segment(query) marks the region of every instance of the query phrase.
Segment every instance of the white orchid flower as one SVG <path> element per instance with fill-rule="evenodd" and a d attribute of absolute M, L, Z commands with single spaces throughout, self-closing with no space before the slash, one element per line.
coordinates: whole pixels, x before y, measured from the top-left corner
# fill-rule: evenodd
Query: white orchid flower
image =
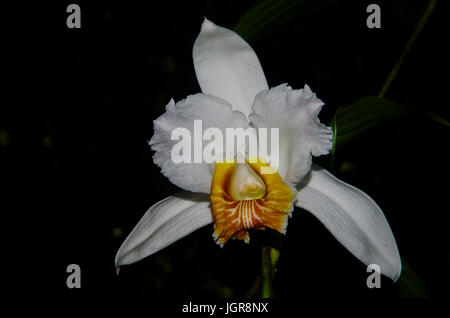
<path fill-rule="evenodd" d="M 366 265 L 375 264 L 379 265 L 383 274 L 396 281 L 401 274 L 401 261 L 395 240 L 389 225 L 380 207 L 364 192 L 338 179 L 322 168 L 312 165 L 312 157 L 328 154 L 332 145 L 332 131 L 319 122 L 318 115 L 324 103 L 314 95 L 307 85 L 302 89 L 295 90 L 285 84 L 269 89 L 264 73 L 256 55 L 250 46 L 235 32 L 216 25 L 205 18 L 193 48 L 193 57 L 196 75 L 203 93 L 192 95 L 176 103 L 171 99 L 164 114 L 154 121 L 154 135 L 149 143 L 155 152 L 154 161 L 170 181 L 184 190 L 153 205 L 144 215 L 121 246 L 116 256 L 116 267 L 133 263 L 162 249 L 205 225 L 214 223 L 214 238 L 222 247 L 230 237 L 249 241 L 248 230 L 268 227 L 284 233 L 294 205 L 308 211 L 318 218 L 339 242 Z M 174 128 L 183 127 L 192 132 L 194 120 L 202 119 L 203 128 L 216 127 L 223 131 L 230 127 L 279 128 L 279 171 L 271 174 L 260 174 L 256 168 L 269 165 L 262 159 L 252 163 L 218 162 L 211 166 L 206 163 L 174 163 L 171 159 L 171 150 L 175 143 L 170 137 Z"/>

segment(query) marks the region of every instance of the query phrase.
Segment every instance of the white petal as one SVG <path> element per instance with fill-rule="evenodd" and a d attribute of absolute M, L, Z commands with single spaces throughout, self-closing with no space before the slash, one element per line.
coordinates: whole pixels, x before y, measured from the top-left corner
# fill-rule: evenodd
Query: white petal
<path fill-rule="evenodd" d="M 267 82 L 258 58 L 252 48 L 238 35 L 234 32 L 230 30 L 216 25 L 206 18 L 202 25 L 200 33 L 195 42 L 193 49 L 194 66 L 198 81 L 203 93 L 213 95 L 224 99 L 228 101 L 232 104 L 233 110 L 239 110 L 247 116 L 250 112 L 253 100 L 257 93 L 264 89 L 268 88 Z"/>
<path fill-rule="evenodd" d="M 194 120 L 202 120 L 202 130 L 199 137 L 201 141 L 203 133 L 207 128 L 213 127 L 219 129 L 225 137 L 225 128 L 241 127 L 245 129 L 249 126 L 246 117 L 241 113 L 236 111 L 232 111 L 231 106 L 228 102 L 219 98 L 202 94 L 198 94 L 189 96 L 175 105 L 173 99 L 166 107 L 166 112 L 154 121 L 154 135 L 150 141 L 151 148 L 156 152 L 153 158 L 155 163 L 161 168 L 162 172 L 171 182 L 187 191 L 208 193 L 210 192 L 212 177 L 212 170 L 209 164 L 205 162 L 200 154 L 201 163 L 195 163 L 194 152 Z M 180 140 L 171 140 L 172 131 L 177 128 L 185 128 L 189 130 L 191 137 L 191 149 L 190 162 L 174 163 L 171 153 L 174 146 Z M 212 141 L 205 140 L 201 143 L 203 148 Z M 224 141 L 221 146 L 225 150 Z"/>
<path fill-rule="evenodd" d="M 365 264 L 376 264 L 380 266 L 381 273 L 396 281 L 401 274 L 401 261 L 396 242 L 390 227 L 380 207 L 366 194 L 360 190 L 338 179 L 322 168 L 314 166 L 310 174 L 304 179 L 303 184 L 297 195 L 296 206 L 303 208 L 317 217 L 341 244 L 345 246 L 351 253 Z"/>
<path fill-rule="evenodd" d="M 255 98 L 253 106 L 253 112 L 249 117 L 255 127 L 260 128 L 279 128 L 279 161 L 280 165 L 279 170 L 280 175 L 289 186 L 294 187 L 309 172 L 312 163 L 312 159 L 311 155 L 317 156 L 327 154 L 330 150 L 332 146 L 332 133 L 329 127 L 323 126 L 317 117 L 324 103 L 319 99 L 315 95 L 306 84 L 304 89 L 294 90 L 286 84 L 282 84 L 274 88 L 260 92 Z M 270 129 L 267 134 L 270 135 Z M 269 136 L 268 141 L 272 139 Z"/>
<path fill-rule="evenodd" d="M 144 215 L 123 243 L 116 255 L 115 263 L 117 269 L 122 265 L 131 264 L 162 249 L 198 229 L 213 222 L 208 195 L 182 191 L 159 202 L 152 206 Z"/>

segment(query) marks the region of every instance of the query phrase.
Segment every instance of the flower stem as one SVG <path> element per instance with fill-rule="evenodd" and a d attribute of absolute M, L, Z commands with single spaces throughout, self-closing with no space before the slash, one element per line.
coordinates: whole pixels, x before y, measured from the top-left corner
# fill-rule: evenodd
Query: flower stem
<path fill-rule="evenodd" d="M 267 246 L 263 246 L 262 251 L 262 298 L 270 298 L 272 295 L 272 263 L 271 259 L 270 254 L 271 247 Z"/>
<path fill-rule="evenodd" d="M 430 0 L 415 28 L 404 48 L 400 56 L 396 62 L 390 73 L 383 84 L 378 94 L 380 98 L 384 97 L 384 96 L 395 78 L 406 56 L 409 52 L 423 28 L 434 9 L 438 0 Z"/>
<path fill-rule="evenodd" d="M 272 281 L 275 274 L 275 267 L 279 259 L 280 251 L 276 248 L 269 246 L 263 246 L 262 249 L 262 298 L 269 298 L 273 297 L 272 285 Z"/>

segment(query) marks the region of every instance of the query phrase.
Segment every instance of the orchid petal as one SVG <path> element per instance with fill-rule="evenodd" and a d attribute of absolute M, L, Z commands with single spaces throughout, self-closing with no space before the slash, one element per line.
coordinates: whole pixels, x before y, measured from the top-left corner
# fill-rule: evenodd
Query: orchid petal
<path fill-rule="evenodd" d="M 241 113 L 236 111 L 232 111 L 231 106 L 228 102 L 219 98 L 202 94 L 189 95 L 185 100 L 175 103 L 172 99 L 166 107 L 166 112 L 154 121 L 154 135 L 150 141 L 151 148 L 156 152 L 153 158 L 155 163 L 161 168 L 162 172 L 171 182 L 187 191 L 209 193 L 211 188 L 212 174 L 213 167 L 203 159 L 202 153 L 199 153 L 199 162 L 195 163 L 195 138 L 199 138 L 201 143 L 202 149 L 211 142 L 220 143 L 220 140 L 203 140 L 203 134 L 206 129 L 210 128 L 219 129 L 222 136 L 226 136 L 226 128 L 230 128 L 241 127 L 245 129 L 248 125 L 246 117 Z M 189 143 L 190 151 L 189 161 L 185 162 L 175 162 L 172 157 L 172 151 L 179 140 L 172 140 L 172 131 L 180 128 L 185 128 L 189 133 L 191 139 Z M 199 136 L 194 133 L 194 120 L 201 120 L 202 129 Z M 222 140 L 221 148 L 225 150 Z"/>
<path fill-rule="evenodd" d="M 216 25 L 206 18 L 202 25 L 200 33 L 195 42 L 193 49 L 193 57 L 195 70 L 199 84 L 203 93 L 213 95 L 224 99 L 231 103 L 234 110 L 242 111 L 247 117 L 250 112 L 253 100 L 257 93 L 264 89 L 268 88 L 267 82 L 263 71 L 257 56 L 251 47 L 238 35 L 234 32 L 230 30 Z"/>
<path fill-rule="evenodd" d="M 318 218 L 337 240 L 342 244 L 356 257 L 366 265 L 373 264 L 380 265 L 381 273 L 396 281 L 401 274 L 401 261 L 396 242 L 390 227 L 380 207 L 366 194 L 360 190 L 338 179 L 322 168 L 314 166 L 310 174 L 303 181 L 296 198 L 296 205 L 308 211 Z"/>
<path fill-rule="evenodd" d="M 159 202 L 152 206 L 144 215 L 123 243 L 116 255 L 115 263 L 117 269 L 123 265 L 134 263 L 160 250 L 213 221 L 209 200 L 207 195 L 182 191 Z"/>
<path fill-rule="evenodd" d="M 261 92 L 256 97 L 253 106 L 253 112 L 249 117 L 256 128 L 279 128 L 279 171 L 280 175 L 289 186 L 294 187 L 309 172 L 312 163 L 312 159 L 311 155 L 318 156 L 326 154 L 329 152 L 332 146 L 332 133 L 329 127 L 323 126 L 317 117 L 324 103 L 319 99 L 315 95 L 306 84 L 304 89 L 294 90 L 286 84 L 282 84 L 278 86 Z M 270 143 L 272 138 L 268 137 L 269 149 L 271 148 Z"/>

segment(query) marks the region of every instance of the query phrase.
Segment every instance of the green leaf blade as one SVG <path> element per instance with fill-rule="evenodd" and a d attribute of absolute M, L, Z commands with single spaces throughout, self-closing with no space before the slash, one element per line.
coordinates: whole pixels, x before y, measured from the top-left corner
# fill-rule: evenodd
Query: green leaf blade
<path fill-rule="evenodd" d="M 358 138 L 372 128 L 393 120 L 409 117 L 426 118 L 440 124 L 450 127 L 450 123 L 443 118 L 431 112 L 422 109 L 401 105 L 383 98 L 370 96 L 361 98 L 349 105 L 338 108 L 330 124 L 335 134 L 333 142 L 332 157 L 336 149 L 341 147 Z"/>
<path fill-rule="evenodd" d="M 249 43 L 254 43 L 267 35 L 271 34 L 295 18 L 301 18 L 322 10 L 338 2 L 340 0 L 259 0 L 251 8 L 244 13 L 233 29 Z"/>

